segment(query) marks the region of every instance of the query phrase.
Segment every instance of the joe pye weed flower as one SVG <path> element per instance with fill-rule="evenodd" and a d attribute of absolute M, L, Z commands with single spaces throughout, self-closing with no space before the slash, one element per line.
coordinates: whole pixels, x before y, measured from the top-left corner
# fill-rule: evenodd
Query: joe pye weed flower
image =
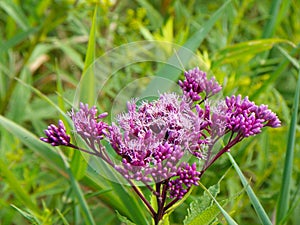
<path fill-rule="evenodd" d="M 274 127 L 280 127 L 280 119 L 265 105 L 257 105 L 246 97 L 242 99 L 241 95 L 226 97 L 225 99 L 212 101 L 211 97 L 220 92 L 222 88 L 214 78 L 208 79 L 206 73 L 197 68 L 185 72 L 185 80 L 178 82 L 182 90 L 181 96 L 175 93 L 163 93 L 155 100 L 150 102 L 146 101 L 139 102 L 137 98 L 127 103 L 127 111 L 117 116 L 115 123 L 109 124 L 102 121 L 108 114 L 104 112 L 99 114 L 95 106 L 90 107 L 82 102 L 78 111 L 73 109 L 69 114 L 72 119 L 75 130 L 87 145 L 88 149 L 81 148 L 72 143 L 62 121 L 58 121 L 58 126 L 51 124 L 45 131 L 46 136 L 40 139 L 54 146 L 64 145 L 101 158 L 123 177 L 127 180 L 149 211 L 156 224 L 162 220 L 168 209 L 185 196 L 193 186 L 197 186 L 198 182 L 205 172 L 219 157 L 245 138 L 259 134 L 265 126 Z M 157 210 L 136 186 L 137 182 L 141 183 L 147 187 L 155 197 L 157 202 Z M 116 163 L 103 143 L 104 141 L 109 143 L 114 152 L 118 155 L 119 163 Z M 227 134 L 226 142 L 221 147 L 216 143 Z"/>

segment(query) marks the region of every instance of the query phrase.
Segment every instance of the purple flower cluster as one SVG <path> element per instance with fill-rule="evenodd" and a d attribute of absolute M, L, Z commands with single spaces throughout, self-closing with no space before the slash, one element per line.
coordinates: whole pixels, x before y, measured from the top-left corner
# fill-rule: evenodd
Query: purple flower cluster
<path fill-rule="evenodd" d="M 43 141 L 47 143 L 49 143 L 53 146 L 58 146 L 62 145 L 69 146 L 70 144 L 70 136 L 66 134 L 66 130 L 64 124 L 61 120 L 59 120 L 58 125 L 58 127 L 53 124 L 49 125 L 47 129 L 44 131 L 47 138 L 43 137 L 39 138 Z"/>
<path fill-rule="evenodd" d="M 74 112 L 74 110 L 72 110 L 69 114 L 72 119 L 77 133 L 84 139 L 88 139 L 92 141 L 95 140 L 99 139 L 103 139 L 104 134 L 106 130 L 108 127 L 108 125 L 102 121 L 100 120 L 104 118 L 109 114 L 105 113 L 104 113 L 97 115 L 98 112 L 95 106 L 94 106 L 89 109 L 88 105 L 86 104 L 80 103 L 80 108 L 78 112 Z"/>
<path fill-rule="evenodd" d="M 150 102 L 146 101 L 140 102 L 136 99 L 127 103 L 127 111 L 117 117 L 115 122 L 110 125 L 102 121 L 107 113 L 98 114 L 95 106 L 90 108 L 85 104 L 81 103 L 78 112 L 72 110 L 69 114 L 73 121 L 75 130 L 87 144 L 90 149 L 86 150 L 78 147 L 70 143 L 70 136 L 66 134 L 66 130 L 61 120 L 57 126 L 51 124 L 45 131 L 46 137 L 40 139 L 54 146 L 65 145 L 100 157 L 122 175 L 132 186 L 135 191 L 143 201 L 150 211 L 155 221 L 159 221 L 163 215 L 175 202 L 184 197 L 193 185 L 197 185 L 200 178 L 207 169 L 224 153 L 243 139 L 260 133 L 265 126 L 274 127 L 279 127 L 281 123 L 277 116 L 265 105 L 258 106 L 246 97 L 242 99 L 241 95 L 228 97 L 223 100 L 211 100 L 212 96 L 220 92 L 221 87 L 214 78 L 208 79 L 206 73 L 197 68 L 185 72 L 185 81 L 179 81 L 183 94 L 167 93 L 161 94 L 158 99 Z M 151 205 L 135 185 L 135 181 L 143 182 L 157 198 L 158 211 L 156 213 Z M 118 157 L 119 163 L 115 163 L 117 159 L 113 159 L 109 152 L 103 144 L 103 140 L 109 143 Z M 198 168 L 196 163 L 190 164 L 186 156 L 195 157 L 204 162 L 202 169 Z M 227 143 L 222 147 L 216 144 L 223 136 L 228 134 Z M 155 191 L 151 186 L 152 182 L 156 184 Z M 170 199 L 169 203 L 166 199 Z"/>
<path fill-rule="evenodd" d="M 234 132 L 239 133 L 244 137 L 253 136 L 261 132 L 261 129 L 265 126 L 275 127 L 279 127 L 281 123 L 276 114 L 269 110 L 267 106 L 264 105 L 258 106 L 253 102 L 249 101 L 248 96 L 242 99 L 240 95 L 236 96 L 234 95 L 230 97 L 226 97 L 226 100 L 225 100 L 227 108 L 226 116 L 227 122 L 227 129 L 228 129 Z"/>
<path fill-rule="evenodd" d="M 183 163 L 176 173 L 175 177 L 179 177 L 174 180 L 169 181 L 168 186 L 169 186 L 170 198 L 176 198 L 181 199 L 187 192 L 189 188 L 193 185 L 198 185 L 199 178 L 200 174 L 201 173 L 197 171 L 196 163 L 193 163 L 191 166 L 187 163 Z"/>
<path fill-rule="evenodd" d="M 198 101 L 201 100 L 201 96 L 198 94 L 205 93 L 206 97 L 204 98 L 208 98 L 217 93 L 221 91 L 222 87 L 216 82 L 214 77 L 213 77 L 209 80 L 208 81 L 206 73 L 202 71 L 197 67 L 193 69 L 185 72 L 185 78 L 187 78 L 183 81 L 179 81 L 179 84 L 183 91 L 185 96 L 186 96 L 194 101 Z"/>
<path fill-rule="evenodd" d="M 116 153 L 122 157 L 123 167 L 117 164 L 116 169 L 122 173 L 127 178 L 138 180 L 145 182 L 159 182 L 175 175 L 178 171 L 179 162 L 186 152 L 187 149 L 195 149 L 197 144 L 197 151 L 201 151 L 200 146 L 197 142 L 201 133 L 193 128 L 196 127 L 200 128 L 204 121 L 195 116 L 188 103 L 184 101 L 177 95 L 173 93 L 171 94 L 163 94 L 156 101 L 148 102 L 143 102 L 138 107 L 136 101 L 132 101 L 127 104 L 128 108 L 128 113 L 121 114 L 117 119 L 117 125 L 113 124 L 110 134 L 107 137 Z"/>

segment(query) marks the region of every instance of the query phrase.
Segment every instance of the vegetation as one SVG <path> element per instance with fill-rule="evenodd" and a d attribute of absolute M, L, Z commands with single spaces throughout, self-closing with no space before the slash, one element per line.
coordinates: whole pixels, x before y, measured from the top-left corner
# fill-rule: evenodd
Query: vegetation
<path fill-rule="evenodd" d="M 107 111 L 113 115 L 126 105 L 126 88 L 130 85 L 130 94 L 135 92 L 135 97 L 147 93 L 155 87 L 164 91 L 167 87 L 158 77 L 176 82 L 183 73 L 167 65 L 153 60 L 130 63 L 131 58 L 123 54 L 122 49 L 114 51 L 116 47 L 141 40 L 151 42 L 156 41 L 155 52 L 160 45 L 167 58 L 178 52 L 180 60 L 176 65 L 190 70 L 179 50 L 181 45 L 191 51 L 199 61 L 198 66 L 214 75 L 223 86 L 224 96 L 240 93 L 259 104 L 267 104 L 278 116 L 282 122 L 282 127 L 275 129 L 265 129 L 261 135 L 249 138 L 234 147 L 229 155 L 223 155 L 201 178 L 201 186 L 194 189 L 189 196 L 169 217 L 169 224 L 191 224 L 191 214 L 204 215 L 206 223 L 225 224 L 232 220 L 239 224 L 294 224 L 300 221 L 300 138 L 299 113 L 300 67 L 299 63 L 300 49 L 300 8 L 297 0 L 247 1 L 236 0 L 226 1 L 143 0 L 129 1 L 74 1 L 0 0 L 0 194 L 0 224 L 122 224 L 150 224 L 150 218 L 143 204 L 128 186 L 123 186 L 104 178 L 101 172 L 90 167 L 82 154 L 71 149 L 50 147 L 39 140 L 48 124 L 61 119 L 68 125 L 69 118 L 65 114 L 79 99 L 93 105 L 96 97 L 99 111 Z M 120 68 L 105 80 L 99 80 L 100 74 L 111 68 Z M 211 197 L 215 198 L 222 208 L 218 208 Z M 72 130 L 69 124 L 66 129 Z M 172 71 L 172 77 L 167 71 Z"/>

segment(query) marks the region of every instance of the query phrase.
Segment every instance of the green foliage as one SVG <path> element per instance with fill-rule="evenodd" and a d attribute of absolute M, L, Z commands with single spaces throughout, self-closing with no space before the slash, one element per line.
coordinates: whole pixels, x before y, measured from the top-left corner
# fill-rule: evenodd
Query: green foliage
<path fill-rule="evenodd" d="M 188 210 L 188 213 L 184 221 L 183 221 L 185 225 L 200 224 L 210 224 L 217 216 L 220 212 L 220 211 L 217 206 L 213 203 L 213 201 L 209 195 L 205 192 L 204 193 L 204 194 L 193 201 L 192 202 Z M 211 194 L 214 197 L 218 196 L 217 195 L 220 191 L 220 186 L 218 182 L 216 185 L 211 186 L 208 190 Z"/>
<path fill-rule="evenodd" d="M 201 188 L 192 189 L 185 201 L 171 208 L 165 219 L 164 224 L 225 224 L 225 219 L 232 218 L 239 224 L 272 224 L 295 224 L 299 221 L 300 197 L 300 138 L 299 113 L 299 102 L 300 9 L 296 0 L 250 1 L 233 0 L 229 1 L 188 1 L 182 0 L 166 1 L 150 0 L 124 1 L 42 1 L 32 0 L 18 1 L 0 0 L 0 216 L 0 224 L 121 224 L 151 224 L 151 219 L 143 204 L 129 188 L 105 179 L 99 172 L 89 167 L 82 155 L 70 150 L 53 148 L 41 142 L 38 138 L 49 123 L 62 119 L 68 124 L 69 118 L 65 113 L 72 105 L 79 80 L 82 81 L 85 101 L 91 104 L 99 88 L 93 84 L 92 61 L 117 46 L 139 40 L 168 41 L 186 48 L 197 56 L 203 68 L 216 76 L 224 88 L 224 95 L 240 93 L 259 104 L 265 103 L 280 116 L 283 126 L 275 130 L 265 129 L 261 135 L 251 138 L 231 149 L 231 154 L 240 165 L 230 170 L 231 164 L 227 157 L 222 157 L 201 179 L 201 183 L 209 188 L 210 193 L 221 207 L 205 191 L 202 196 Z M 146 93 L 154 88 L 165 90 L 169 89 L 158 79 L 146 79 L 150 74 L 178 81 L 180 70 L 153 62 L 137 62 L 119 70 L 105 82 L 98 104 L 100 111 L 113 108 L 113 101 L 128 84 L 141 78 L 136 85 Z M 171 52 L 176 63 L 189 69 L 185 61 L 177 62 L 184 54 L 178 50 L 175 55 L 169 44 L 161 47 L 166 52 Z M 123 60 L 119 54 L 109 65 L 114 65 Z M 220 188 L 218 181 L 227 169 L 229 171 L 222 180 Z M 236 197 L 244 187 L 247 192 Z M 243 172 L 243 176 L 237 176 L 235 170 Z M 88 79 L 81 80 L 85 75 Z"/>

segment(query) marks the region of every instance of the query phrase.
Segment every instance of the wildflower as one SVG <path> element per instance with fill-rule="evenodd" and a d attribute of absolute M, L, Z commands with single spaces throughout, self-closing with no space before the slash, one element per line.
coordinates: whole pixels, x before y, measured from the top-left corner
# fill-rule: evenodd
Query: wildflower
<path fill-rule="evenodd" d="M 123 166 L 119 165 L 115 168 L 128 178 L 139 180 L 146 182 L 157 182 L 168 178 L 176 174 L 177 168 L 181 159 L 185 154 L 187 149 L 194 152 L 200 152 L 199 137 L 201 134 L 199 130 L 203 121 L 193 112 L 189 104 L 182 99 L 175 93 L 161 95 L 156 101 L 150 102 L 144 102 L 137 108 L 136 100 L 132 101 L 127 104 L 128 112 L 120 115 L 117 119 L 117 125 L 113 125 L 109 135 L 107 137 L 115 152 L 122 157 L 122 162 Z M 201 157 L 200 153 L 197 156 Z"/>
<path fill-rule="evenodd" d="M 193 101 L 197 101 L 202 100 L 201 96 L 199 94 L 204 92 L 206 96 L 204 98 L 208 98 L 217 93 L 222 89 L 220 85 L 216 82 L 214 77 L 213 77 L 209 80 L 208 81 L 206 73 L 202 71 L 197 67 L 193 69 L 185 72 L 185 78 L 187 78 L 183 81 L 179 81 L 179 84 L 183 91 L 185 96 L 189 98 Z"/>
<path fill-rule="evenodd" d="M 193 163 L 191 166 L 187 163 L 183 163 L 182 165 L 178 170 L 175 176 L 175 177 L 179 177 L 174 180 L 169 181 L 168 186 L 169 186 L 169 190 L 170 198 L 176 198 L 181 199 L 188 191 L 191 187 L 193 185 L 198 185 L 199 178 L 200 172 L 197 171 L 196 163 Z"/>
<path fill-rule="evenodd" d="M 212 96 L 220 92 L 221 87 L 214 77 L 208 80 L 205 72 L 199 70 L 199 67 L 185 72 L 185 81 L 179 81 L 183 94 L 169 93 L 161 94 L 158 99 L 150 102 L 144 101 L 139 104 L 137 99 L 127 102 L 127 112 L 122 113 L 116 118 L 116 122 L 110 125 L 101 120 L 107 116 L 107 112 L 99 114 L 95 106 L 89 108 L 87 104 L 80 103 L 79 111 L 72 110 L 69 114 L 73 121 L 75 130 L 87 144 L 89 151 L 70 143 L 70 136 L 66 134 L 66 130 L 62 121 L 58 121 L 58 127 L 52 124 L 45 131 L 46 136 L 40 139 L 54 146 L 64 145 L 101 158 L 126 179 L 147 207 L 157 225 L 169 208 L 185 196 L 193 185 L 197 186 L 199 180 L 204 173 L 219 157 L 244 138 L 255 135 L 261 132 L 263 127 L 279 127 L 281 123 L 277 116 L 265 105 L 257 105 L 246 97 L 242 99 L 240 95 L 228 97 L 222 100 L 213 101 Z M 136 186 L 135 181 L 143 183 L 156 198 L 158 209 L 154 210 L 150 203 Z M 186 156 L 195 157 L 200 161 L 204 161 L 202 169 L 197 168 L 197 163 L 190 164 Z M 216 144 L 226 133 L 231 133 L 224 146 Z M 111 150 L 115 151 L 116 159 L 112 160 Z M 102 142 L 110 144 L 109 150 Z M 151 186 L 154 182 L 155 188 Z"/>
<path fill-rule="evenodd" d="M 58 127 L 53 124 L 49 125 L 47 129 L 44 132 L 47 137 L 48 138 L 42 137 L 39 139 L 41 140 L 52 145 L 53 146 L 57 146 L 62 145 L 69 146 L 70 142 L 70 136 L 66 134 L 66 130 L 64 124 L 61 120 L 59 120 L 58 125 Z"/>
<path fill-rule="evenodd" d="M 104 113 L 97 115 L 97 110 L 95 106 L 94 106 L 89 109 L 88 105 L 86 104 L 80 103 L 80 107 L 78 112 L 75 113 L 73 109 L 69 114 L 73 121 L 76 132 L 83 138 L 86 139 L 90 139 L 91 141 L 99 139 L 103 139 L 105 133 L 109 126 L 100 119 L 107 117 L 108 113 Z"/>
<path fill-rule="evenodd" d="M 276 115 L 276 114 L 269 110 L 266 105 L 257 106 L 254 102 L 249 101 L 248 97 L 241 99 L 240 95 L 236 96 L 232 95 L 234 96 L 228 97 L 227 96 L 225 101 L 227 106 L 227 128 L 232 131 L 238 133 L 242 134 L 243 137 L 253 136 L 261 132 L 261 129 L 265 126 L 277 127 L 280 126 L 280 121 Z"/>

